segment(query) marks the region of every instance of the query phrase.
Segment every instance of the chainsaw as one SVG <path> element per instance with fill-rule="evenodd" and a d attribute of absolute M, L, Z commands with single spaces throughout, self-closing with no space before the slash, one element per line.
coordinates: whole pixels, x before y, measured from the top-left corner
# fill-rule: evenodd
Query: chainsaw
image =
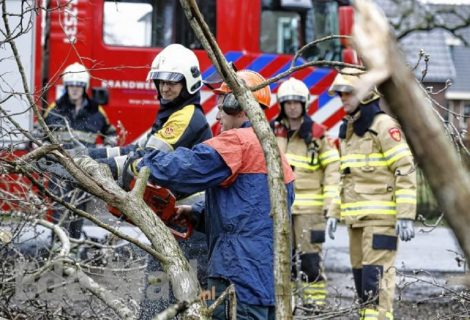
<path fill-rule="evenodd" d="M 148 183 L 144 192 L 143 199 L 144 201 L 150 208 L 169 228 L 172 234 L 177 238 L 187 240 L 192 234 L 193 226 L 190 221 L 185 219 L 178 221 L 175 220 L 176 214 L 176 199 L 172 192 L 165 188 Z M 120 210 L 112 206 L 108 206 L 109 212 L 116 217 L 122 219 L 127 222 L 132 224 L 132 222 L 120 212 Z M 132 181 L 130 187 L 133 188 L 135 181 Z M 185 228 L 184 232 L 179 230 Z"/>
<path fill-rule="evenodd" d="M 170 190 L 159 186 L 148 183 L 144 192 L 143 199 L 144 201 L 151 209 L 169 228 L 171 232 L 176 238 L 183 239 L 188 239 L 192 235 L 193 225 L 189 219 L 182 219 L 176 220 L 176 205 L 186 204 L 190 204 L 200 200 L 203 193 L 192 195 L 177 201 L 176 198 Z M 43 158 L 38 161 L 37 166 L 38 168 L 47 172 L 58 178 L 65 179 L 75 184 L 75 181 L 68 171 L 56 161 L 47 158 Z M 116 217 L 129 223 L 133 224 L 120 210 L 112 206 L 108 206 L 109 212 Z M 135 181 L 134 179 L 130 184 L 131 189 L 134 187 Z"/>

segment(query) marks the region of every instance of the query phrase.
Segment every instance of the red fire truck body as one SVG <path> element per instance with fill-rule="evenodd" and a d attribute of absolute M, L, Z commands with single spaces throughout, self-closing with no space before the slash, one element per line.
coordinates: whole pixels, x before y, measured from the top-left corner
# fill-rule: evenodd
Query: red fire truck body
<path fill-rule="evenodd" d="M 36 19 L 36 48 L 41 48 L 41 41 L 49 46 L 48 59 L 44 60 L 44 50 L 35 50 L 35 87 L 38 91 L 46 84 L 41 81 L 40 65 L 44 65 L 47 72 L 43 75 L 51 89 L 47 97 L 48 102 L 52 102 L 63 91 L 59 77 L 66 66 L 77 61 L 89 68 L 92 76 L 91 87 L 105 87 L 109 93 L 109 102 L 105 109 L 112 123 L 122 122 L 128 132 L 126 143 L 132 142 L 149 128 L 154 121 L 158 106 L 154 84 L 145 80 L 153 57 L 165 46 L 176 41 L 195 50 L 199 59 L 204 78 L 215 70 L 206 54 L 190 29 L 178 1 L 127 0 L 123 1 L 107 0 L 61 0 L 52 2 L 50 21 L 50 33 L 48 42 L 44 41 L 44 19 Z M 205 17 L 227 59 L 233 62 L 238 69 L 247 68 L 257 71 L 266 77 L 271 77 L 289 68 L 295 50 L 304 44 L 324 35 L 308 28 L 316 28 L 320 23 L 314 19 L 323 19 L 322 24 L 330 24 L 329 29 L 324 26 L 322 32 L 338 33 L 337 17 L 348 7 L 338 7 L 337 1 L 321 1 L 211 0 L 198 2 Z M 326 91 L 334 78 L 336 72 L 332 69 L 311 67 L 297 72 L 293 75 L 304 81 L 311 90 L 311 99 L 308 112 L 314 119 L 335 131 L 343 115 L 339 99 L 328 95 Z M 332 41 L 311 53 L 310 58 L 322 59 L 331 58 L 341 59 L 339 43 Z M 211 126 L 215 124 L 215 99 L 209 90 L 202 90 L 203 106 Z M 273 98 L 273 106 L 266 115 L 271 119 L 279 110 Z M 271 88 L 274 95 L 279 84 L 272 84 Z M 304 57 L 295 64 L 305 62 Z"/>
<path fill-rule="evenodd" d="M 43 0 L 26 1 L 12 0 L 7 3 L 7 12 L 15 14 L 10 16 L 12 26 L 23 26 L 12 30 L 30 30 L 16 39 L 20 56 L 35 103 L 43 107 L 57 99 L 63 92 L 61 73 L 70 64 L 78 61 L 88 68 L 91 74 L 90 93 L 92 88 L 105 88 L 110 96 L 105 109 L 111 122 L 116 125 L 120 121 L 127 132 L 124 143 L 131 143 L 151 127 L 159 107 L 153 83 L 145 80 L 154 57 L 167 45 L 178 42 L 194 50 L 200 62 L 204 79 L 215 71 L 207 55 L 192 31 L 178 0 L 61 0 L 49 1 L 49 7 L 45 11 Z M 198 5 L 227 60 L 233 62 L 237 69 L 252 69 L 269 78 L 286 70 L 290 67 L 294 53 L 305 44 L 328 35 L 350 32 L 352 23 L 352 8 L 336 0 L 198 0 Z M 310 89 L 311 97 L 308 107 L 308 113 L 314 120 L 327 126 L 334 137 L 343 116 L 340 98 L 328 96 L 327 90 L 336 75 L 335 70 L 324 67 L 309 67 L 296 72 L 292 75 L 304 81 Z M 351 50 L 345 41 L 333 40 L 309 49 L 295 64 L 299 65 L 306 61 L 351 59 Z M 24 95 L 19 94 L 5 100 L 6 109 L 24 129 L 33 130 L 34 118 Z M 3 51 L 0 55 L 0 64 L 3 74 L 2 78 L 13 92 L 25 92 L 19 73 L 11 52 Z M 209 89 L 204 87 L 201 94 L 204 111 L 215 132 L 217 110 L 214 96 Z M 8 127 L 3 125 L 1 139 L 4 153 L 12 147 L 17 150 L 26 149 L 28 145 L 21 134 L 13 135 L 6 132 Z M 271 85 L 273 95 L 272 106 L 267 112 L 269 120 L 280 111 L 274 97 L 280 82 Z M 12 191 L 16 184 L 16 176 L 11 175 L 1 182 L 2 190 Z M 0 204 L 0 208 L 10 212 L 7 196 L 6 201 Z M 10 81 L 4 77 L 11 75 Z M 1 96 L 7 92 L 2 89 Z"/>

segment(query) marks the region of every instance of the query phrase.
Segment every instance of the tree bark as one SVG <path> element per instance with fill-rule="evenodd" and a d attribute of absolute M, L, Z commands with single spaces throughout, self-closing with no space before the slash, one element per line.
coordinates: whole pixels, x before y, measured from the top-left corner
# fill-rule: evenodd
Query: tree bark
<path fill-rule="evenodd" d="M 290 234 L 291 230 L 289 217 L 287 209 L 287 198 L 282 169 L 279 149 L 273 133 L 267 121 L 264 113 L 254 98 L 250 90 L 243 85 L 237 77 L 234 70 L 230 68 L 201 14 L 194 0 L 180 0 L 186 16 L 201 43 L 208 54 L 212 62 L 231 89 L 247 115 L 261 144 L 267 164 L 271 204 L 271 213 L 273 217 L 274 233 L 274 270 L 276 314 L 276 319 L 292 319 L 291 292 L 290 284 L 291 248 Z"/>
<path fill-rule="evenodd" d="M 133 190 L 128 193 L 121 189 L 112 178 L 108 168 L 103 168 L 90 158 L 79 159 L 76 163 L 71 163 L 62 156 L 59 160 L 82 186 L 86 186 L 86 191 L 102 199 L 117 208 L 141 230 L 149 240 L 156 251 L 165 258 L 161 263 L 170 280 L 175 298 L 180 302 L 185 301 L 199 301 L 190 306 L 185 313 L 185 319 L 205 319 L 203 312 L 205 305 L 199 298 L 200 288 L 195 271 L 191 267 L 174 237 L 166 226 L 145 203 L 141 196 L 149 176 L 149 168 L 144 168 L 140 171 L 138 179 Z"/>

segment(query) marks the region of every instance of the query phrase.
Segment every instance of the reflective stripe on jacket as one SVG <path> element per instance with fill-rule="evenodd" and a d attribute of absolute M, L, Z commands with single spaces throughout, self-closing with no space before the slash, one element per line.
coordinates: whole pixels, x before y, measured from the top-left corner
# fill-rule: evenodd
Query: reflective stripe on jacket
<path fill-rule="evenodd" d="M 393 225 L 397 219 L 414 219 L 416 212 L 416 183 L 415 168 L 412 155 L 404 136 L 397 122 L 389 116 L 383 113 L 375 114 L 373 121 L 368 130 L 362 137 L 357 135 L 353 130 L 352 121 L 347 122 L 346 138 L 342 140 L 340 145 L 341 161 L 341 173 L 340 196 L 331 208 L 329 215 L 343 219 L 346 223 L 356 226 L 376 224 L 381 225 Z"/>
<path fill-rule="evenodd" d="M 74 138 L 88 146 L 94 146 L 97 142 L 98 135 L 104 138 L 108 136 L 116 136 L 116 129 L 111 125 L 103 108 L 85 95 L 84 105 L 76 114 L 75 107 L 70 102 L 66 93 L 62 97 L 48 107 L 44 115 L 45 122 L 52 132 L 55 137 L 62 143 L 72 143 Z"/>
<path fill-rule="evenodd" d="M 152 132 L 147 139 L 141 141 L 139 147 L 143 148 L 154 149 L 165 151 L 171 151 L 176 148 L 181 146 L 189 148 L 196 144 L 204 141 L 212 137 L 212 133 L 202 110 L 194 104 L 189 104 L 175 110 L 167 116 L 160 119 L 159 123 L 154 124 Z"/>
<path fill-rule="evenodd" d="M 277 141 L 281 151 L 285 154 L 290 166 L 292 167 L 295 175 L 295 189 L 296 197 L 292 209 L 293 214 L 314 214 L 321 216 L 323 221 L 323 211 L 326 210 L 337 193 L 337 188 L 339 181 L 339 154 L 335 146 L 324 134 L 325 130 L 315 136 L 313 128 L 321 125 L 312 123 L 311 118 L 305 117 L 301 126 L 308 126 L 308 134 L 301 134 L 302 127 L 296 131 L 289 137 L 287 133 L 288 129 L 287 121 L 285 119 L 272 123 Z"/>

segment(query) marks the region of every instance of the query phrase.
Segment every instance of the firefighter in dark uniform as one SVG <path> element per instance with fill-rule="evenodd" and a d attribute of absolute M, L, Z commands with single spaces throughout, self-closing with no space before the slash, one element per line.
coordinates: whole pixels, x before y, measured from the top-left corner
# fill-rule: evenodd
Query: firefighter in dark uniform
<path fill-rule="evenodd" d="M 212 137 L 212 133 L 201 106 L 200 90 L 203 84 L 198 59 L 192 51 L 179 44 L 172 44 L 163 49 L 154 59 L 146 80 L 153 81 L 157 90 L 160 109 L 149 133 L 141 138 L 137 143 L 121 147 L 92 149 L 87 151 L 89 156 L 109 166 L 115 178 L 119 180 L 127 187 L 128 177 L 132 178 L 136 172 L 135 167 L 129 164 L 136 163 L 145 155 L 156 150 L 170 152 L 179 147 L 189 148 Z M 207 247 L 204 235 L 196 231 L 189 240 L 179 242 L 187 258 L 197 260 L 198 278 L 203 285 L 206 280 Z M 155 313 L 160 311 L 172 302 L 168 294 L 152 292 L 153 287 L 147 287 L 145 296 L 142 303 L 145 314 L 140 315 L 142 319 L 152 318 Z M 177 198 L 178 204 L 182 201 L 191 202 L 190 198 L 203 198 L 204 193 L 190 195 L 174 192 L 178 190 L 172 190 Z M 149 259 L 147 271 L 148 274 L 161 270 L 153 258 Z M 151 296 L 158 296 L 162 298 L 157 305 Z M 155 307 L 149 309 L 148 304 Z"/>
<path fill-rule="evenodd" d="M 413 222 L 416 214 L 416 181 L 413 157 L 400 127 L 396 120 L 379 109 L 379 96 L 374 89 L 360 102 L 356 96 L 355 86 L 359 80 L 358 70 L 348 68 L 343 70 L 344 74 L 338 74 L 330 89 L 330 94 L 339 93 L 347 115 L 339 131 L 341 167 L 340 196 L 338 201 L 334 201 L 328 213 L 327 229 L 329 236 L 333 239 L 338 218 L 346 223 L 349 233 L 350 255 L 357 295 L 362 305 L 360 319 L 393 319 L 393 302 L 395 286 L 395 270 L 394 266 L 398 244 L 398 237 L 403 241 L 410 241 L 414 236 Z"/>
<path fill-rule="evenodd" d="M 155 57 L 146 80 L 152 80 L 155 84 L 160 104 L 160 109 L 149 133 L 141 138 L 137 143 L 122 147 L 93 149 L 88 150 L 89 156 L 109 165 L 115 177 L 120 177 L 131 152 L 133 157 L 141 157 L 144 153 L 156 150 L 171 151 L 178 147 L 185 147 L 190 148 L 194 145 L 212 137 L 211 130 L 200 104 L 200 89 L 203 84 L 197 57 L 192 51 L 179 44 L 173 44 L 168 46 Z"/>
<path fill-rule="evenodd" d="M 296 288 L 305 306 L 314 307 L 323 307 L 326 299 L 326 280 L 322 260 L 322 245 L 325 240 L 325 232 L 326 220 L 325 213 L 336 193 L 339 180 L 339 154 L 334 144 L 326 135 L 325 127 L 313 121 L 306 113 L 306 109 L 309 98 L 309 90 L 303 82 L 295 78 L 291 78 L 281 84 L 278 90 L 277 98 L 281 108 L 280 114 L 271 124 L 281 151 L 285 154 L 295 174 L 295 191 L 296 197 L 292 208 L 293 220 L 293 231 L 294 247 L 300 260 L 300 270 L 302 274 L 297 276 L 301 279 L 300 288 Z"/>
<path fill-rule="evenodd" d="M 73 63 L 65 69 L 62 77 L 65 89 L 65 93 L 56 101 L 49 106 L 44 114 L 44 119 L 52 134 L 63 144 L 73 146 L 77 144 L 81 144 L 87 147 L 94 147 L 98 142 L 101 137 L 103 144 L 115 146 L 117 140 L 116 129 L 110 123 L 103 107 L 88 96 L 86 91 L 89 86 L 90 75 L 86 68 L 82 65 L 78 63 Z M 70 187 L 66 182 L 55 178 L 51 183 L 51 190 L 58 195 L 64 196 L 67 201 L 74 199 L 74 203 L 81 209 L 85 209 L 86 203 L 89 198 L 86 194 Z M 64 224 L 69 232 L 69 236 L 73 238 L 80 238 L 83 223 L 83 219 L 79 218 L 73 218 L 69 223 L 69 219 L 65 219 Z M 54 222 L 58 222 L 62 215 L 63 209 L 58 210 L 54 210 L 53 215 Z"/>

